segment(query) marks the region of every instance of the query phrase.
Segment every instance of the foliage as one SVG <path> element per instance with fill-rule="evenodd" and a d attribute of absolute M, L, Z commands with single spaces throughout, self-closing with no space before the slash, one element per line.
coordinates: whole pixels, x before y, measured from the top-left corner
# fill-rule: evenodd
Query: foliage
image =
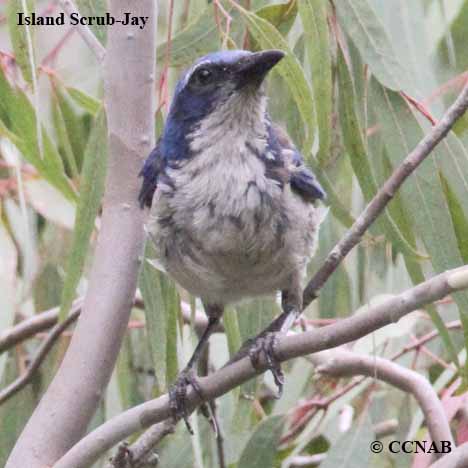
<path fill-rule="evenodd" d="M 158 72 L 162 99 L 174 87 L 177 74 L 196 57 L 223 47 L 280 48 L 288 54 L 271 75 L 269 86 L 271 117 L 288 129 L 327 192 L 330 211 L 323 223 L 318 253 L 309 273 L 313 272 L 391 172 L 430 128 L 430 119 L 439 119 L 466 79 L 466 23 L 468 0 L 455 0 L 443 15 L 440 0 L 356 0 L 222 1 L 223 11 L 213 2 L 196 0 L 174 3 L 173 36 L 168 45 L 168 2 L 160 2 Z M 0 45 L 0 333 L 18 320 L 59 305 L 63 320 L 75 298 L 85 293 L 97 232 L 100 228 L 100 210 L 107 158 L 105 120 L 100 93 L 100 70 L 79 41 L 66 41 L 50 54 L 56 43 L 46 28 L 31 28 L 30 37 L 12 23 L 13 9 L 23 2 L 16 0 L 0 7 L 0 30 L 10 35 Z M 287 387 L 281 400 L 272 399 L 273 384 L 269 374 L 219 399 L 218 408 L 229 468 L 287 466 L 295 456 L 329 452 L 323 466 L 410 466 L 411 460 L 384 453 L 378 460 L 367 449 L 377 423 L 401 416 L 398 433 L 426 438 L 424 422 L 413 401 L 391 387 L 375 387 L 366 382 L 344 393 L 325 408 L 303 407 L 305 401 L 326 399 L 344 389 L 348 381 L 332 382 L 315 378 L 310 364 L 301 358 L 285 367 Z M 436 274 L 468 262 L 468 132 L 465 118 L 407 182 L 358 247 L 325 286 L 320 297 L 304 314 L 307 324 L 344 317 L 382 295 L 400 292 Z M 94 425 L 165 390 L 193 350 L 197 337 L 191 325 L 202 305 L 177 287 L 151 264 L 151 246 L 148 242 L 139 281 L 145 311 L 137 301 L 117 366 Z M 464 350 L 468 343 L 468 293 L 457 293 L 449 300 L 434 305 L 398 326 L 358 341 L 354 346 L 361 352 L 389 357 L 417 336 L 435 328 L 439 335 L 427 345 L 428 353 L 416 352 L 412 365 L 439 389 L 447 388 L 459 374 L 467 382 Z M 53 375 L 70 339 L 66 334 L 61 337 L 32 382 L 0 407 L 0 466 Z M 280 309 L 273 297 L 242 304 L 225 312 L 225 333 L 213 336 L 210 347 L 211 365 L 220 368 L 243 341 L 262 329 Z M 206 421 L 196 414 L 194 439 L 181 427 L 158 448 L 164 467 L 216 466 L 216 446 Z M 0 355 L 0 389 L 18 377 L 44 337 L 38 336 Z M 104 2 L 78 1 L 78 8 L 87 15 L 104 9 Z M 445 324 L 459 318 L 463 324 L 450 332 Z M 106 32 L 102 27 L 93 30 L 103 44 Z M 341 408 L 351 410 L 353 420 L 347 424 Z M 160 102 L 159 119 L 167 113 L 167 102 Z M 398 362 L 410 366 L 409 351 Z M 33 41 L 33 58 L 27 40 Z"/>

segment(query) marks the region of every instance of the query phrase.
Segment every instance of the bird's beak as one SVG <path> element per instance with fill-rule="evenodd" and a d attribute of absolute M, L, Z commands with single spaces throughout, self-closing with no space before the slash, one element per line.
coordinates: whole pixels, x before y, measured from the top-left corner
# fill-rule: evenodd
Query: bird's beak
<path fill-rule="evenodd" d="M 260 85 L 266 75 L 284 56 L 284 52 L 277 50 L 264 50 L 266 51 L 257 52 L 242 58 L 239 62 L 237 70 L 237 75 L 239 80 L 239 84 L 241 87 L 250 83 Z"/>

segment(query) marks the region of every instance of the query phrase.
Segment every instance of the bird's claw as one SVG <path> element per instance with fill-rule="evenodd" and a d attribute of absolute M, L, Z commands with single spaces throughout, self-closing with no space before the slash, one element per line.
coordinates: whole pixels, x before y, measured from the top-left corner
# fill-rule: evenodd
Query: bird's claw
<path fill-rule="evenodd" d="M 188 431 L 192 436 L 194 433 L 192 427 L 188 419 L 189 416 L 186 404 L 187 390 L 190 385 L 202 400 L 203 398 L 202 392 L 197 380 L 196 375 L 193 369 L 188 368 L 181 371 L 176 381 L 169 390 L 169 395 L 170 407 L 173 419 L 176 421 L 183 418 Z"/>
<path fill-rule="evenodd" d="M 271 372 L 278 390 L 278 394 L 275 398 L 280 398 L 283 392 L 284 376 L 280 363 L 275 354 L 275 349 L 277 338 L 277 333 L 269 332 L 263 336 L 259 336 L 254 340 L 253 344 L 249 349 L 248 354 L 253 367 L 258 370 L 261 355 L 263 355 L 267 363 L 267 367 Z"/>

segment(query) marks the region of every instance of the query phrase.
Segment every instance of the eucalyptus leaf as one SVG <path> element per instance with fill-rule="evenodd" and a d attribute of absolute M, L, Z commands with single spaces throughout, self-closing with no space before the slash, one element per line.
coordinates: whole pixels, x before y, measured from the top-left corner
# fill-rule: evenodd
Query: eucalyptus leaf
<path fill-rule="evenodd" d="M 98 112 L 101 106 L 101 102 L 97 100 L 83 91 L 77 88 L 71 87 L 66 87 L 67 91 L 71 98 L 81 107 L 86 111 L 95 116 Z"/>
<path fill-rule="evenodd" d="M 312 84 L 317 116 L 317 123 L 319 131 L 319 150 L 317 156 L 319 164 L 324 165 L 330 160 L 331 131 L 332 95 L 332 74 L 331 51 L 327 21 L 327 8 L 328 2 L 325 0 L 299 0 L 299 9 L 304 31 L 304 41 L 311 69 Z"/>
<path fill-rule="evenodd" d="M 104 185 L 107 163 L 107 129 L 104 111 L 100 111 L 86 148 L 80 192 L 73 235 L 72 245 L 67 264 L 67 270 L 60 309 L 60 319 L 63 320 L 67 315 L 75 296 L 77 286 L 82 274 L 90 243 L 91 235 L 94 229 L 95 219 L 98 214 L 104 189 Z"/>
<path fill-rule="evenodd" d="M 284 417 L 280 415 L 268 417 L 256 427 L 255 431 L 248 442 L 240 458 L 238 466 L 244 468 L 251 468 L 270 467 L 274 466 L 274 462 L 279 440 L 283 429 Z"/>
<path fill-rule="evenodd" d="M 33 75 L 37 72 L 32 68 L 35 62 L 34 53 L 34 30 L 32 26 L 24 24 L 22 26 L 18 26 L 20 15 L 29 17 L 35 8 L 35 0 L 9 0 L 7 4 L 7 18 L 9 29 L 10 39 L 12 44 L 16 62 L 20 68 L 24 78 L 29 84 L 33 84 Z M 27 11 L 24 11 L 23 6 L 26 5 Z M 33 56 L 30 55 L 31 47 Z M 27 45 L 30 40 L 31 44 Z"/>
<path fill-rule="evenodd" d="M 402 68 L 397 55 L 390 41 L 387 33 L 380 19 L 371 5 L 368 0 L 339 0 L 335 5 L 339 21 L 354 43 L 359 50 L 365 62 L 378 80 L 387 87 L 393 90 L 397 90 L 401 89 L 407 80 L 406 75 L 406 70 Z"/>

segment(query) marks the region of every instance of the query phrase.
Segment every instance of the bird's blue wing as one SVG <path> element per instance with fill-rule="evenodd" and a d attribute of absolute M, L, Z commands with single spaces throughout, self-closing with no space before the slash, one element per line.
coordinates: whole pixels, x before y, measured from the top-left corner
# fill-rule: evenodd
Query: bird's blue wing
<path fill-rule="evenodd" d="M 318 181 L 312 171 L 305 166 L 302 156 L 292 143 L 283 129 L 276 125 L 272 124 L 270 128 L 269 138 L 281 153 L 281 159 L 285 164 L 288 171 L 289 181 L 292 190 L 301 196 L 304 200 L 312 202 L 326 198 L 326 193 Z"/>
<path fill-rule="evenodd" d="M 139 175 L 143 180 L 138 199 L 140 203 L 140 208 L 151 207 L 153 196 L 156 189 L 157 188 L 158 178 L 161 174 L 164 162 L 160 149 L 160 144 L 158 140 L 157 145 L 151 152 L 145 161 Z"/>
<path fill-rule="evenodd" d="M 292 168 L 290 174 L 290 180 L 291 188 L 302 196 L 305 200 L 313 202 L 318 199 L 322 200 L 326 197 L 326 193 L 317 180 L 313 172 L 305 166 L 301 154 L 295 149 L 292 158 Z"/>

